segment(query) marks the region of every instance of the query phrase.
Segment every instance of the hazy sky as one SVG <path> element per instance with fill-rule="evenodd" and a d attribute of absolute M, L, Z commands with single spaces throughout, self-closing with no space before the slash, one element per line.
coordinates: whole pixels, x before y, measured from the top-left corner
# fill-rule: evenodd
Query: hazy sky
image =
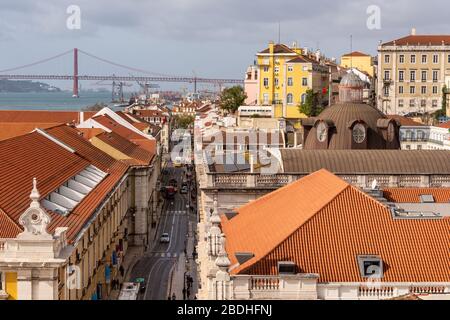
<path fill-rule="evenodd" d="M 344 0 L 338 1 L 260 0 L 80 0 L 0 0 L 0 70 L 42 59 L 76 47 L 110 60 L 162 74 L 191 75 L 195 72 L 198 76 L 242 78 L 247 66 L 253 62 L 255 53 L 267 47 L 268 40 L 278 40 L 278 23 L 281 23 L 281 42 L 290 43 L 297 41 L 302 47 L 319 48 L 329 57 L 338 57 L 349 51 L 349 35 L 353 34 L 353 49 L 375 54 L 378 42 L 401 37 L 410 33 L 411 27 L 416 27 L 418 34 L 441 34 L 450 32 L 449 11 L 444 1 L 396 0 Z M 104 73 L 129 74 L 128 71 L 98 63 L 80 55 L 80 73 Z M 28 72 L 71 73 L 70 56 L 46 65 L 32 68 Z M 78 5 L 81 10 L 81 30 L 71 30 L 66 27 L 66 21 L 69 16 L 66 12 L 68 5 Z M 369 5 L 378 5 L 381 10 L 381 30 L 369 30 L 366 25 L 369 16 L 366 12 Z"/>

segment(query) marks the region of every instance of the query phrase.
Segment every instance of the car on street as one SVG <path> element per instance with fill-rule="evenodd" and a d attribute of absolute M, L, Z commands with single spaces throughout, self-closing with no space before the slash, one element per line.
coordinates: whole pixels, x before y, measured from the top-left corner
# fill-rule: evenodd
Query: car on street
<path fill-rule="evenodd" d="M 188 187 L 187 185 L 183 185 L 180 190 L 180 193 L 183 194 L 187 194 L 188 192 Z"/>
<path fill-rule="evenodd" d="M 163 233 L 160 238 L 160 243 L 169 243 L 170 241 L 170 235 L 167 233 Z"/>

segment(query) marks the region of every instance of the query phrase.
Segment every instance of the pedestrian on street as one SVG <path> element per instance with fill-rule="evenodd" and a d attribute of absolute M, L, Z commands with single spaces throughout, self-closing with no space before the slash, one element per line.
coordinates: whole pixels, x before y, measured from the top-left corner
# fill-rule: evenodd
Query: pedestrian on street
<path fill-rule="evenodd" d="M 119 272 L 120 272 L 122 279 L 124 275 L 124 269 L 122 265 L 119 267 Z"/>

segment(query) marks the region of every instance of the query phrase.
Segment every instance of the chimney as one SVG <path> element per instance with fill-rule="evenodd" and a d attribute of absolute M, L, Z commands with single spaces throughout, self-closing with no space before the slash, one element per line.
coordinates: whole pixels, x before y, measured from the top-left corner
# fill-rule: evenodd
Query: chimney
<path fill-rule="evenodd" d="M 415 36 L 416 34 L 416 28 L 412 28 L 411 33 L 412 36 Z"/>
<path fill-rule="evenodd" d="M 271 41 L 269 43 L 269 53 L 272 54 L 274 53 L 274 43 L 275 42 Z"/>

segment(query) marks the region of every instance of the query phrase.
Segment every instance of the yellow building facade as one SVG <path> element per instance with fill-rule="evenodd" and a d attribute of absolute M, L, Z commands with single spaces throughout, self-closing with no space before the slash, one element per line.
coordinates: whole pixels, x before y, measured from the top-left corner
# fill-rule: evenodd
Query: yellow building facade
<path fill-rule="evenodd" d="M 274 117 L 278 118 L 295 119 L 305 118 L 306 116 L 300 112 L 298 106 L 306 97 L 307 90 L 311 89 L 319 93 L 321 97 L 321 101 L 329 99 L 326 93 L 324 95 L 324 89 L 327 90 L 329 85 L 329 76 L 328 67 L 319 62 L 311 57 L 306 56 L 301 48 L 298 48 L 295 44 L 291 47 L 281 44 L 275 44 L 271 41 L 268 48 L 262 51 L 257 54 L 257 65 L 259 77 L 258 90 L 258 103 L 261 105 L 271 105 L 274 109 Z"/>
<path fill-rule="evenodd" d="M 341 58 L 341 66 L 345 68 L 349 68 L 353 67 L 358 69 L 359 70 L 368 74 L 372 77 L 374 76 L 374 69 L 373 58 L 369 55 L 356 51 L 351 53 L 343 55 Z"/>

